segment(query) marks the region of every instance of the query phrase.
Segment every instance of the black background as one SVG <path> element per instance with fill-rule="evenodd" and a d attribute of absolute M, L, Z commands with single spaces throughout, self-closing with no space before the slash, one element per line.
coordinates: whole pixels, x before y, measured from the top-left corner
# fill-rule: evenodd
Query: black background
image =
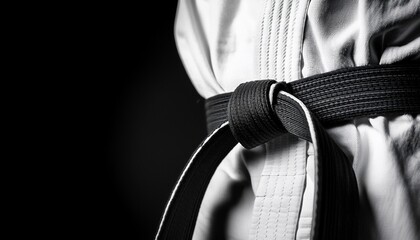
<path fill-rule="evenodd" d="M 129 5 L 118 4 L 94 6 L 84 11 L 81 20 L 73 31 L 76 35 L 70 37 L 69 51 L 77 51 L 76 61 L 71 64 L 70 70 L 77 74 L 71 74 L 71 85 L 76 91 L 72 94 L 71 107 L 75 101 L 77 106 L 70 118 L 77 123 L 76 136 L 72 141 L 70 149 L 72 159 L 68 162 L 77 170 L 68 180 L 71 191 L 66 195 L 67 201 L 57 209 L 68 209 L 60 215 L 60 219 L 67 218 L 60 235 L 84 236 L 98 238 L 127 239 L 153 239 L 167 201 L 180 173 L 191 154 L 205 136 L 205 121 L 203 107 L 203 100 L 195 90 L 186 73 L 177 51 L 174 38 L 174 23 L 177 1 L 144 1 Z M 73 18 L 78 19 L 79 15 L 74 13 Z"/>

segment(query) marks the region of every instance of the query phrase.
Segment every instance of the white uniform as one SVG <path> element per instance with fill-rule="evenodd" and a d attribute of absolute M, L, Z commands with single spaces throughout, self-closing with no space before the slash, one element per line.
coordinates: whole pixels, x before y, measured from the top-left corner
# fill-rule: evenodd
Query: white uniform
<path fill-rule="evenodd" d="M 175 34 L 178 49 L 187 72 L 198 92 L 205 98 L 234 90 L 240 83 L 260 79 L 272 79 L 289 82 L 305 77 L 346 67 L 393 63 L 420 59 L 420 0 L 371 1 L 307 0 L 292 1 L 258 0 L 180 0 L 176 19 Z M 262 146 L 247 151 L 239 145 L 224 159 L 212 179 L 201 205 L 193 239 L 309 239 L 311 230 L 313 195 L 313 151 L 310 144 L 289 135 L 284 135 Z M 336 142 L 352 160 L 358 182 L 362 214 L 361 221 L 361 239 L 420 239 L 420 116 L 403 115 L 403 116 L 364 118 L 327 130 Z"/>

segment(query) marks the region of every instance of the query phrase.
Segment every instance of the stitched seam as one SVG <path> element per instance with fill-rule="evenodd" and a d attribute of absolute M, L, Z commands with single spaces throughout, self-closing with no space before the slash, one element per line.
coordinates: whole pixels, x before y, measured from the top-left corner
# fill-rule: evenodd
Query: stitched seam
<path fill-rule="evenodd" d="M 268 240 L 268 233 L 267 235 L 268 228 L 267 224 L 268 225 L 270 221 L 270 219 L 272 208 L 273 201 L 275 198 L 276 193 L 277 189 L 277 182 L 278 182 L 276 178 L 273 179 L 273 178 L 274 174 L 273 173 L 275 169 L 275 162 L 273 158 L 271 158 L 270 165 L 270 177 L 269 175 L 270 182 L 273 180 L 274 180 L 274 187 L 272 192 L 266 194 L 271 194 L 270 197 L 270 205 L 268 209 L 269 215 L 268 213 L 266 228 L 266 237 Z M 272 144 L 274 143 L 269 143 L 271 147 L 270 148 L 269 147 L 270 151 L 268 154 L 273 157 L 271 153 L 272 153 Z M 274 235 L 274 239 L 275 237 L 277 235 Z"/>
<path fill-rule="evenodd" d="M 258 216 L 258 220 L 256 224 L 257 224 L 256 229 L 256 236 L 257 238 L 260 230 L 260 222 L 262 213 L 262 209 L 260 205 L 259 207 L 260 207 Z M 263 198 L 261 199 L 261 197 L 257 197 L 260 198 L 262 202 L 264 200 Z"/>
<path fill-rule="evenodd" d="M 282 200 L 283 200 L 282 198 L 284 190 L 285 183 L 284 182 L 286 181 L 281 181 L 282 187 L 280 198 L 280 203 L 278 211 L 277 211 L 279 215 L 276 219 L 276 221 L 274 227 L 275 227 L 274 238 L 276 238 L 277 237 L 279 222 L 280 217 L 281 219 L 281 210 Z M 281 176 L 283 175 L 276 174 L 276 176 Z M 288 142 L 284 143 L 287 144 L 288 144 Z M 286 140 L 288 139 L 287 137 Z M 281 157 L 280 160 L 281 162 Z M 281 164 L 280 165 L 281 167 Z"/>
<path fill-rule="evenodd" d="M 266 69 L 268 78 L 270 78 L 270 57 L 271 36 L 272 31 L 273 17 L 275 5 L 276 1 L 272 1 L 271 8 L 269 14 L 268 32 L 268 36 L 267 39 L 268 39 L 266 51 Z"/>
<path fill-rule="evenodd" d="M 268 183 L 266 189 L 266 194 L 264 200 L 265 203 L 267 199 L 268 201 L 267 194 L 271 194 L 268 192 L 267 192 L 270 186 L 271 182 L 271 175 L 273 168 L 270 168 L 270 173 L 268 177 Z M 268 228 L 267 226 L 269 222 L 270 213 L 270 209 L 269 207 L 268 209 L 268 216 L 266 217 L 267 221 L 267 224 L 264 225 L 265 229 L 264 236 L 265 239 L 268 239 Z M 272 202 L 272 198 L 269 198 L 270 208 L 271 206 Z M 261 206 L 263 207 L 266 205 L 264 204 Z M 270 154 L 267 154 L 267 158 L 269 155 Z M 268 159 L 265 161 L 269 161 Z"/>
<path fill-rule="evenodd" d="M 286 60 L 286 54 L 288 45 L 287 42 L 287 37 L 289 33 L 288 32 L 289 28 L 288 23 L 289 25 L 289 21 L 288 21 L 290 17 L 291 5 L 292 3 L 289 2 L 287 6 L 287 8 L 284 23 L 285 24 L 284 27 L 283 42 L 284 48 L 283 46 L 282 57 L 282 75 L 285 76 Z M 285 79 L 287 82 L 289 81 Z"/>
<path fill-rule="evenodd" d="M 257 223 L 256 236 L 258 238 L 260 230 L 261 221 L 262 211 L 262 207 L 264 204 L 264 203 L 266 192 L 267 187 L 266 189 L 265 187 L 263 197 L 257 197 L 262 201 L 258 201 L 260 202 L 259 211 Z"/>
<path fill-rule="evenodd" d="M 259 215 L 257 224 L 257 228 L 256 239 L 259 239 L 260 233 L 263 229 L 262 230 L 260 226 L 261 224 L 261 218 L 263 214 L 263 208 L 267 199 L 267 195 L 268 187 L 270 183 L 271 173 L 273 169 L 270 165 L 272 163 L 270 163 L 268 158 L 269 154 L 268 153 L 269 149 L 267 146 L 267 153 L 265 159 L 265 165 L 263 171 L 263 173 L 266 169 L 266 167 L 270 167 L 269 169 L 269 173 L 268 177 L 266 177 L 267 184 L 264 188 L 264 193 L 262 197 L 260 197 L 261 200 L 259 208 Z M 262 225 L 265 227 L 265 236 L 266 234 L 267 228 L 266 224 Z"/>
<path fill-rule="evenodd" d="M 271 212 L 273 207 L 273 201 L 276 198 L 272 197 L 274 198 L 270 198 L 270 205 L 268 211 L 269 212 L 268 217 L 268 221 L 270 221 Z M 271 177 L 275 175 L 274 174 L 270 174 L 270 178 L 274 180 L 274 189 L 273 194 L 274 196 L 277 190 L 277 183 L 280 181 L 277 181 L 277 178 L 271 178 Z M 267 232 L 268 228 L 267 226 L 266 233 L 266 237 L 268 238 Z M 275 238 L 276 236 L 276 232 L 275 230 L 274 237 Z M 273 170 L 274 168 L 271 169 Z M 272 172 L 274 171 L 270 171 Z"/>
<path fill-rule="evenodd" d="M 295 34 L 294 29 L 295 29 L 296 11 L 296 6 L 295 1 L 292 1 L 291 4 L 289 13 L 288 18 L 288 27 L 287 36 L 286 49 L 287 71 L 287 82 L 290 82 L 292 79 L 292 71 L 293 61 L 292 63 L 293 57 L 292 59 L 293 53 L 293 46 L 294 46 L 293 42 Z"/>
<path fill-rule="evenodd" d="M 299 10 L 299 7 L 300 1 L 296 1 L 298 2 L 293 1 L 293 6 L 295 6 L 293 14 L 292 28 L 291 32 L 291 36 L 290 36 L 292 48 L 290 51 L 291 51 L 290 55 L 292 55 L 296 54 L 293 47 L 294 45 L 293 43 L 296 37 L 295 27 L 296 25 L 297 14 Z M 292 73 L 292 65 L 295 63 L 291 61 L 295 58 L 291 57 L 290 60 L 291 64 L 290 62 L 289 80 L 290 82 L 293 78 Z M 295 2 L 296 4 L 294 4 Z"/>
<path fill-rule="evenodd" d="M 286 219 L 287 223 L 289 218 L 290 213 L 290 209 L 292 197 L 294 196 L 294 189 L 296 177 L 297 167 L 297 156 L 299 145 L 299 141 L 297 145 L 294 149 L 295 149 L 294 162 L 293 170 L 294 174 L 295 177 L 293 179 L 291 191 L 291 195 L 289 199 L 289 209 L 288 214 Z M 295 224 L 295 220 L 293 223 Z M 287 231 L 287 228 L 286 229 Z"/>
<path fill-rule="evenodd" d="M 277 21 L 276 37 L 275 44 L 274 63 L 274 78 L 276 79 L 278 78 L 277 73 L 277 64 L 278 52 L 279 38 L 280 32 L 281 14 L 283 7 L 283 1 L 280 1 L 280 4 L 279 9 L 280 10 L 276 11 L 277 17 L 276 19 Z"/>
<path fill-rule="evenodd" d="M 258 63 L 259 65 L 259 74 L 262 79 L 262 49 L 264 38 L 265 21 L 267 4 L 268 0 L 265 0 L 264 7 L 264 13 L 262 18 L 261 27 L 261 34 L 259 46 L 259 59 Z"/>
<path fill-rule="evenodd" d="M 287 163 L 286 170 L 290 169 L 289 168 L 290 162 L 290 136 L 287 136 L 286 139 L 285 145 L 288 146 L 287 151 L 287 155 L 286 160 L 287 158 Z M 280 196 L 280 204 L 279 209 L 280 215 L 282 212 L 282 207 L 284 199 L 284 193 L 286 182 L 286 180 L 282 182 L 282 188 Z M 276 231 L 278 227 L 279 228 L 278 224 L 277 226 L 276 224 Z M 282 231 L 284 232 L 285 231 L 284 228 Z M 283 232 L 283 237 L 284 235 L 284 233 Z M 287 222 L 286 225 L 287 227 Z M 280 224 L 282 224 L 281 222 Z M 287 174 L 288 176 L 288 173 Z M 281 215 L 280 216 L 281 218 Z"/>

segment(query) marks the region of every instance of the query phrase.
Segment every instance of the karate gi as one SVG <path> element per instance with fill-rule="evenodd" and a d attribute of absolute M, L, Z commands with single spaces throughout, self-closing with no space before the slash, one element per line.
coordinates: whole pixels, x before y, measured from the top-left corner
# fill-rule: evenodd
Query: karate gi
<path fill-rule="evenodd" d="M 253 80 L 266 79 L 289 82 L 313 75 L 347 67 L 396 63 L 420 60 L 420 0 L 369 1 L 309 0 L 285 1 L 265 0 L 180 0 L 175 23 L 175 37 L 180 56 L 189 76 L 197 91 L 205 98 L 234 90 L 239 84 Z M 209 185 L 202 202 L 192 239 L 310 239 L 312 218 L 314 187 L 313 144 L 286 134 L 248 151 L 238 144 L 220 164 Z M 398 116 L 379 116 L 372 118 L 360 118 L 333 128 L 327 129 L 329 134 L 352 161 L 358 184 L 360 201 L 359 239 L 420 239 L 420 115 L 402 115 Z"/>

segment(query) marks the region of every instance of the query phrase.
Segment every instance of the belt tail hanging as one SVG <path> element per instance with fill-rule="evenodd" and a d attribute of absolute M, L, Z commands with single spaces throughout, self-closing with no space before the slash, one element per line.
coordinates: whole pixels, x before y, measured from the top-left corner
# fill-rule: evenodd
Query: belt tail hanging
<path fill-rule="evenodd" d="M 155 239 L 191 239 L 194 230 L 195 224 L 201 203 L 208 185 L 219 164 L 224 158 L 233 148 L 237 143 L 229 129 L 228 123 L 225 123 L 217 129 L 212 132 L 201 144 L 189 160 L 180 177 L 172 193 L 169 201 L 167 205 L 163 216 Z"/>
<path fill-rule="evenodd" d="M 351 162 L 331 138 L 314 115 L 310 113 L 303 103 L 291 95 L 286 93 L 279 93 L 275 108 L 278 115 L 290 133 L 295 135 L 305 133 L 309 133 L 310 138 L 309 141 L 313 143 L 314 149 L 315 173 L 315 188 L 313 218 L 311 235 L 311 239 L 321 240 L 322 239 L 337 239 L 350 240 L 357 239 L 357 221 L 359 206 L 357 182 L 352 166 Z M 300 122 L 299 126 L 289 123 L 297 118 L 307 120 Z M 289 109 L 289 114 L 283 114 L 285 109 Z M 290 111 L 295 111 L 291 115 Z"/>
<path fill-rule="evenodd" d="M 241 84 L 234 93 L 225 94 L 208 99 L 205 106 L 213 106 L 207 109 L 208 127 L 212 132 L 191 157 L 176 185 L 166 208 L 155 239 L 191 239 L 199 209 L 208 184 L 214 172 L 221 161 L 238 142 L 247 147 L 252 147 L 270 140 L 277 135 L 288 132 L 313 143 L 315 152 L 315 178 L 314 219 L 312 224 L 311 239 L 357 239 L 358 192 L 356 179 L 350 161 L 326 132 L 323 126 L 333 125 L 359 117 L 368 117 L 387 114 L 420 113 L 420 71 L 416 65 L 384 65 L 380 66 L 359 67 L 340 70 L 303 79 L 287 84 L 279 83 L 273 105 L 268 107 L 269 99 L 268 94 L 272 81 L 260 81 Z M 270 108 L 278 119 L 274 119 Z M 242 112 L 249 116 L 237 115 Z"/>

